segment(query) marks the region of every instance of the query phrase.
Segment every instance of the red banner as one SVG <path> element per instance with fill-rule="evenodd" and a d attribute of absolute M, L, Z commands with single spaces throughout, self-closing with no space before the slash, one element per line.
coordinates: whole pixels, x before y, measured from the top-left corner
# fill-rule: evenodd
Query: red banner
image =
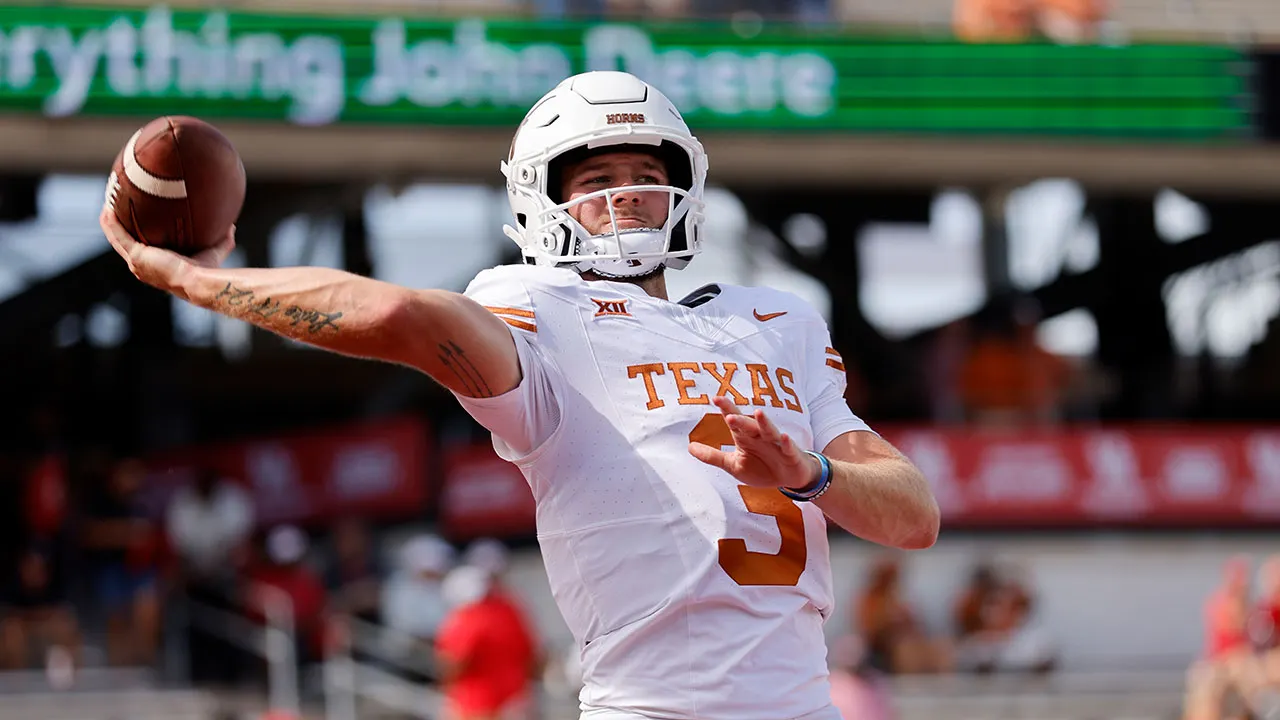
<path fill-rule="evenodd" d="M 535 528 L 535 505 L 531 490 L 517 467 L 499 458 L 488 443 L 453 449 L 446 455 L 444 483 L 442 488 L 440 520 L 443 533 L 453 541 L 463 541 L 481 537 L 532 536 Z"/>
<path fill-rule="evenodd" d="M 1200 526 L 1256 526 L 1280 523 L 1280 428 L 1241 428 L 1185 427 L 1107 427 L 1034 431 L 930 428 L 922 427 L 884 429 L 884 436 L 910 457 L 929 478 L 944 514 L 944 525 L 954 528 L 1060 528 L 1108 526 L 1190 528 Z M 532 534 L 535 519 L 532 495 L 518 469 L 499 459 L 487 443 L 449 453 L 440 514 L 447 533 L 458 540 L 487 535 Z"/>
<path fill-rule="evenodd" d="M 192 481 L 198 469 L 207 468 L 246 486 L 254 501 L 258 524 L 323 521 L 351 515 L 389 519 L 415 518 L 425 510 L 428 494 L 428 428 L 422 420 L 410 417 L 326 429 L 305 433 L 184 449 L 149 458 L 149 498 L 153 511 L 160 512 L 176 489 Z"/>
<path fill-rule="evenodd" d="M 996 432 L 979 430 L 894 429 L 883 434 L 919 466 L 932 484 L 948 526 L 1064 526 L 1117 525 L 1185 527 L 1212 525 L 1259 525 L 1280 521 L 1280 429 L 1183 427 L 1122 427 L 1112 428 Z"/>

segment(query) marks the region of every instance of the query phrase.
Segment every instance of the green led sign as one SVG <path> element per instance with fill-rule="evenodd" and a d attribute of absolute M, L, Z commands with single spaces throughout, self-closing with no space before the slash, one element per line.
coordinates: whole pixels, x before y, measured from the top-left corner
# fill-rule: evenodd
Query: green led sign
<path fill-rule="evenodd" d="M 1015 134 L 1206 139 L 1250 136 L 1248 57 L 1232 48 L 1197 46 L 1060 47 L 1051 45 L 988 45 L 872 38 L 838 32 L 769 27 L 747 38 L 722 25 L 657 25 L 516 21 L 314 17 L 91 7 L 0 7 L 0 112 L 40 113 L 49 116 L 150 116 L 179 112 L 208 118 L 277 121 L 306 125 L 345 123 L 458 126 L 514 126 L 532 102 L 566 75 L 590 69 L 626 69 L 658 85 L 682 109 L 695 131 Z"/>

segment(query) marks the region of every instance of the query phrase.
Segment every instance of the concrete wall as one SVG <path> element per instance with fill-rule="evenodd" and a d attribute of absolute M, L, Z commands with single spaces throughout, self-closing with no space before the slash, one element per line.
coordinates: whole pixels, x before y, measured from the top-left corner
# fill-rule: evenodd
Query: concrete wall
<path fill-rule="evenodd" d="M 1038 596 L 1040 617 L 1059 640 L 1064 667 L 1075 669 L 1171 669 L 1184 667 L 1202 647 L 1201 613 L 1204 600 L 1214 587 L 1224 559 L 1241 552 L 1257 560 L 1280 550 L 1280 536 L 1176 538 L 1107 536 L 1036 539 L 1020 537 L 990 538 L 948 538 L 944 537 L 934 549 L 909 555 L 904 565 L 906 590 L 922 618 L 937 632 L 947 630 L 949 610 L 974 561 L 984 557 L 1020 567 Z M 572 641 L 554 605 L 538 553 L 526 551 L 515 556 L 509 582 L 518 586 L 551 646 L 566 646 Z M 833 538 L 832 560 L 836 578 L 837 610 L 827 627 L 829 638 L 848 630 L 852 595 L 861 585 L 866 567 L 877 557 L 878 549 L 851 539 Z"/>

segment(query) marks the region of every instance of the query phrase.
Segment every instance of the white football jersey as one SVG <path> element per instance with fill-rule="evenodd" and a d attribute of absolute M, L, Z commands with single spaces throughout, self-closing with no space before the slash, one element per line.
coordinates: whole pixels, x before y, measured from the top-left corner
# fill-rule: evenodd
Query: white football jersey
<path fill-rule="evenodd" d="M 536 496 L 538 537 L 554 597 L 580 648 L 585 686 L 581 695 L 584 717 L 617 715 L 700 720 L 827 718 L 832 716 L 822 625 L 834 606 L 825 516 L 814 504 L 792 502 L 775 489 L 743 487 L 731 475 L 695 460 L 687 450 L 692 439 L 716 446 L 733 444 L 721 414 L 709 400 L 726 394 L 749 413 L 759 407 L 802 448 L 821 449 L 844 432 L 869 429 L 846 407 L 844 370 L 821 315 L 791 293 L 718 284 L 679 303 L 652 298 L 635 284 L 583 280 L 571 270 L 517 265 L 482 271 L 465 292 L 512 326 L 524 376 L 519 387 L 494 399 L 459 398 L 476 419 L 494 432 L 498 454 L 518 464 Z"/>

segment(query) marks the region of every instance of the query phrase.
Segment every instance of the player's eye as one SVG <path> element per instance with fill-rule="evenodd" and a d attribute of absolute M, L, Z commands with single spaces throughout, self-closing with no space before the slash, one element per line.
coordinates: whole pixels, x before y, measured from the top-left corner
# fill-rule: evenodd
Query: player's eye
<path fill-rule="evenodd" d="M 638 185 L 655 185 L 664 184 L 659 179 L 653 176 L 641 176 L 636 179 Z"/>
<path fill-rule="evenodd" d="M 588 179 L 584 181 L 584 184 L 591 185 L 601 185 L 610 183 L 610 178 L 607 176 L 596 176 Z"/>

